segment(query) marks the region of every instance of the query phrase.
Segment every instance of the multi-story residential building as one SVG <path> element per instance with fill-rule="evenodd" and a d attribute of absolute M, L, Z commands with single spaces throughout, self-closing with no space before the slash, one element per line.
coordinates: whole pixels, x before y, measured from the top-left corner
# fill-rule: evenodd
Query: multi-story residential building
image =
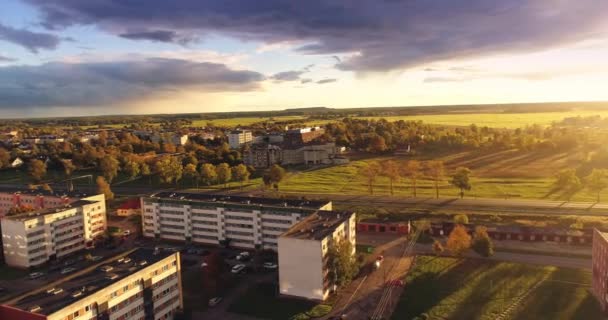
<path fill-rule="evenodd" d="M 234 130 L 229 133 L 228 134 L 228 139 L 230 147 L 234 149 L 238 149 L 239 148 L 243 145 L 253 141 L 252 131 L 248 130 Z"/>
<path fill-rule="evenodd" d="M 244 154 L 244 160 L 245 164 L 250 165 L 256 168 L 266 168 L 270 167 L 275 164 L 282 163 L 283 151 L 279 146 L 270 144 L 253 144 Z"/>
<path fill-rule="evenodd" d="M 593 236 L 592 263 L 592 290 L 599 302 L 602 309 L 605 313 L 608 313 L 608 233 L 601 232 L 595 228 Z"/>
<path fill-rule="evenodd" d="M 292 129 L 288 130 L 285 134 L 284 138 L 285 148 L 292 148 L 301 146 L 301 145 L 309 143 L 323 135 L 325 132 L 323 128 L 317 127 L 306 127 L 308 128 Z"/>
<path fill-rule="evenodd" d="M 58 207 L 87 197 L 87 194 L 71 192 L 57 192 L 42 190 L 35 190 L 23 189 L 25 190 L 5 191 L 0 191 L 0 217 L 2 217 L 9 212 L 11 208 L 22 207 L 30 207 L 33 209 L 42 209 Z"/>
<path fill-rule="evenodd" d="M 332 202 L 276 199 L 187 193 L 162 192 L 151 196 L 142 198 L 143 226 L 143 236 L 153 238 L 207 244 L 223 244 L 228 243 L 233 247 L 251 248 L 262 247 L 276 250 L 278 236 L 283 233 L 300 220 L 318 210 L 332 210 Z"/>
<path fill-rule="evenodd" d="M 9 301 L 0 307 L 0 319 L 21 320 L 88 320 L 92 319 L 105 320 L 124 320 L 128 319 L 141 320 L 157 320 L 174 319 L 176 313 L 183 309 L 183 301 L 180 260 L 178 252 L 161 252 L 150 249 L 139 248 L 123 256 L 118 256 L 54 282 L 52 285 L 40 288 L 32 292 Z M 106 273 L 100 269 L 102 265 L 108 267 Z"/>
<path fill-rule="evenodd" d="M 351 212 L 319 211 L 304 218 L 279 237 L 278 244 L 279 272 L 279 280 L 280 294 L 314 300 L 325 300 L 334 288 L 334 280 L 331 276 L 328 255 L 328 250 L 340 241 L 349 241 L 352 245 L 352 254 L 355 254 L 356 234 L 356 214 Z"/>
<path fill-rule="evenodd" d="M 105 233 L 106 227 L 106 213 L 105 198 L 103 194 L 87 197 L 60 207 L 48 209 L 42 209 L 22 214 L 3 217 L 1 221 L 3 251 L 5 262 L 11 266 L 25 268 L 42 264 L 49 260 L 65 256 L 88 247 L 94 246 L 94 241 Z"/>

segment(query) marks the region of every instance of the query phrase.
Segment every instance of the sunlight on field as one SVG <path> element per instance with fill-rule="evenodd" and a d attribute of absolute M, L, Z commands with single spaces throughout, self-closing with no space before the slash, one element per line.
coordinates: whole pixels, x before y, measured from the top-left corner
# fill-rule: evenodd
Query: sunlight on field
<path fill-rule="evenodd" d="M 300 116 L 278 116 L 276 117 L 240 117 L 234 118 L 216 119 L 208 120 L 204 119 L 200 120 L 193 120 L 192 126 L 206 126 L 210 123 L 214 126 L 224 127 L 228 127 L 247 126 L 256 123 L 269 121 L 272 122 L 288 121 L 297 120 L 303 120 L 307 118 Z"/>
<path fill-rule="evenodd" d="M 603 117 L 608 117 L 608 111 L 600 111 L 583 110 L 579 111 L 557 112 L 527 113 L 514 113 L 494 114 L 490 113 L 468 114 L 449 114 L 427 115 L 399 116 L 375 117 L 359 117 L 367 119 L 379 119 L 383 118 L 389 121 L 409 120 L 410 121 L 419 120 L 430 124 L 434 124 L 458 126 L 467 126 L 473 123 L 480 127 L 484 126 L 502 128 L 516 128 L 534 124 L 545 125 L 549 125 L 553 122 L 565 119 L 563 118 L 580 116 L 584 117 L 588 116 L 599 115 Z"/>

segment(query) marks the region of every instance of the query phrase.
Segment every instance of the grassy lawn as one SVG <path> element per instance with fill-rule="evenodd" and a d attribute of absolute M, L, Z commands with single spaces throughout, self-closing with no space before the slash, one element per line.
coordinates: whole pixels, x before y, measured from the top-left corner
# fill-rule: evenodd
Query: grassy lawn
<path fill-rule="evenodd" d="M 209 122 L 214 126 L 224 127 L 228 127 L 247 126 L 256 123 L 269 121 L 270 122 L 277 122 L 297 120 L 304 120 L 308 118 L 301 116 L 277 116 L 275 117 L 238 117 L 234 118 L 214 119 L 201 119 L 192 121 L 192 126 L 206 126 Z"/>
<path fill-rule="evenodd" d="M 269 320 L 304 320 L 322 316 L 331 311 L 331 306 L 304 300 L 279 297 L 277 295 L 278 290 L 276 284 L 270 283 L 261 283 L 252 287 L 231 305 L 229 306 L 228 311 Z"/>
<path fill-rule="evenodd" d="M 487 261 L 475 259 L 440 258 L 428 256 L 418 256 L 415 269 L 407 275 L 405 290 L 393 315 L 393 319 L 494 319 L 511 304 L 513 300 L 525 293 L 539 281 L 546 279 L 541 285 L 529 294 L 509 315 L 506 319 L 602 319 L 600 308 L 589 291 L 591 279 L 591 272 L 585 270 L 536 266 L 504 262 Z"/>
<path fill-rule="evenodd" d="M 425 115 L 375 117 L 359 117 L 369 119 L 379 119 L 383 118 L 389 121 L 397 121 L 401 120 L 412 121 L 422 121 L 426 123 L 432 124 L 456 126 L 467 126 L 474 123 L 479 127 L 488 126 L 488 127 L 507 128 L 513 129 L 523 127 L 534 124 L 545 125 L 549 125 L 553 122 L 562 120 L 568 117 L 599 115 L 603 117 L 608 116 L 608 111 L 582 110 L 577 111 L 555 112 L 521 113 L 488 113 L 466 114 L 447 114 Z"/>

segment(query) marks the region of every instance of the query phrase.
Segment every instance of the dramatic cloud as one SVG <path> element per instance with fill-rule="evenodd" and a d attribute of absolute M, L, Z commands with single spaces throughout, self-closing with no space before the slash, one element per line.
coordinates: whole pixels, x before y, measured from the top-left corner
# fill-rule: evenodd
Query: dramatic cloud
<path fill-rule="evenodd" d="M 0 23 L 0 39 L 23 47 L 36 54 L 41 49 L 52 50 L 57 47 L 61 40 L 60 38 L 52 34 L 46 33 L 38 33 L 22 29 L 18 29 L 7 26 Z"/>
<path fill-rule="evenodd" d="M 307 71 L 286 71 L 284 72 L 280 72 L 275 74 L 270 77 L 270 79 L 277 81 L 295 81 L 299 80 L 301 75 L 305 73 Z"/>
<path fill-rule="evenodd" d="M 435 61 L 508 52 L 529 52 L 594 38 L 603 34 L 608 24 L 608 0 L 507 0 L 499 1 L 477 0 L 463 0 L 353 1 L 320 0 L 314 1 L 271 0 L 256 1 L 246 0 L 174 0 L 123 1 L 103 0 L 88 1 L 76 0 L 25 0 L 41 10 L 44 25 L 50 28 L 60 28 L 72 25 L 93 24 L 110 33 L 129 38 L 181 43 L 186 39 L 197 38 L 213 32 L 248 40 L 258 40 L 270 45 L 276 43 L 307 43 L 297 48 L 300 52 L 312 54 L 348 54 L 334 57 L 338 68 L 345 70 L 366 71 L 383 71 L 407 68 Z M 144 30 L 135 34 L 130 30 Z"/>
<path fill-rule="evenodd" d="M 317 81 L 316 83 L 319 84 L 323 84 L 332 83 L 337 81 L 337 79 L 329 78 L 327 79 L 322 79 Z"/>
<path fill-rule="evenodd" d="M 55 106 L 90 106 L 109 105 L 119 102 L 142 99 L 158 94 L 173 93 L 189 89 L 207 92 L 252 90 L 258 87 L 260 81 L 264 80 L 264 76 L 256 72 L 230 69 L 222 64 L 193 62 L 184 60 L 152 58 L 144 60 L 89 63 L 70 63 L 56 62 L 35 66 L 12 66 L 0 67 L 0 108 Z"/>

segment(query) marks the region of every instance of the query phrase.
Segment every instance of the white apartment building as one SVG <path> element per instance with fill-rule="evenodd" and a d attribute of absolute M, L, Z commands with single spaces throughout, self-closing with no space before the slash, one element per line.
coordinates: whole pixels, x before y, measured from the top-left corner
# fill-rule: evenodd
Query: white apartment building
<path fill-rule="evenodd" d="M 143 228 L 143 233 L 145 237 L 215 245 L 228 243 L 230 246 L 246 248 L 262 248 L 277 249 L 277 238 L 300 220 L 318 210 L 331 210 L 332 202 L 275 199 L 187 193 L 162 192 L 151 196 L 142 198 Z"/>
<path fill-rule="evenodd" d="M 87 197 L 57 208 L 44 209 L 12 216 L 6 216 L 1 219 L 2 238 L 4 257 L 5 261 L 9 266 L 25 268 L 42 264 L 49 260 L 61 257 L 94 245 L 94 240 L 103 235 L 106 229 L 106 213 L 105 198 L 103 194 Z"/>
<path fill-rule="evenodd" d="M 34 209 L 39 209 L 52 208 L 62 206 L 83 198 L 85 198 L 90 195 L 81 193 L 67 192 L 56 192 L 44 190 L 36 190 L 22 189 L 24 190 L 4 191 L 0 191 L 0 217 L 3 217 L 11 208 L 20 207 L 30 207 Z"/>
<path fill-rule="evenodd" d="M 248 130 L 233 130 L 228 134 L 228 138 L 229 144 L 232 149 L 237 149 L 241 147 L 241 146 L 245 144 L 253 141 L 252 131 Z"/>
<path fill-rule="evenodd" d="M 313 300 L 325 300 L 334 288 L 334 281 L 330 275 L 330 268 L 327 254 L 330 247 L 339 241 L 347 241 L 351 242 L 353 250 L 352 254 L 355 254 L 356 236 L 356 214 L 351 212 L 319 211 L 303 219 L 279 237 L 278 244 L 279 272 L 279 280 L 280 294 Z"/>
<path fill-rule="evenodd" d="M 86 320 L 93 319 L 116 320 L 132 319 L 137 320 L 172 320 L 178 310 L 183 309 L 183 302 L 181 272 L 179 253 L 157 252 L 151 249 L 139 248 L 125 255 L 115 257 L 53 283 L 52 286 L 43 287 L 4 305 L 0 306 L 0 319 Z M 103 265 L 112 267 L 106 273 L 98 268 Z M 119 258 L 129 258 L 126 263 Z"/>

